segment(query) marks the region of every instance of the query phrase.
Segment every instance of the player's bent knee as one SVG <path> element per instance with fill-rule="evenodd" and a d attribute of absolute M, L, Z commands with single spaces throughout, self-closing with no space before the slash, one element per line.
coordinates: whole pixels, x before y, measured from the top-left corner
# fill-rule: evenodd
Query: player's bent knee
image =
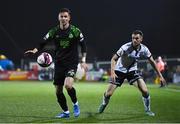
<path fill-rule="evenodd" d="M 106 91 L 106 96 L 112 96 L 113 92 L 112 91 L 108 91 L 107 93 Z"/>
<path fill-rule="evenodd" d="M 63 86 L 68 90 L 72 89 L 72 86 L 67 84 Z"/>
<path fill-rule="evenodd" d="M 143 92 L 142 90 L 142 95 L 144 96 L 148 96 L 149 94 L 148 90 L 144 90 Z"/>
<path fill-rule="evenodd" d="M 142 91 L 144 94 L 148 94 L 148 89 L 142 89 Z"/>

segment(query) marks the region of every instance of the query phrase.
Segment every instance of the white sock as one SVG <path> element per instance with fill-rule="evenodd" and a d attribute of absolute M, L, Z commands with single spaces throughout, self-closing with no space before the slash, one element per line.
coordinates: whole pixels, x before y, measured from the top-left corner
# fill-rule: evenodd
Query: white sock
<path fill-rule="evenodd" d="M 148 98 L 142 97 L 143 102 L 145 109 L 145 111 L 150 111 L 150 95 Z"/>
<path fill-rule="evenodd" d="M 78 100 L 77 102 L 73 105 L 78 105 Z"/>
<path fill-rule="evenodd" d="M 104 94 L 103 96 L 103 100 L 102 104 L 105 105 L 106 105 L 105 98 Z"/>
<path fill-rule="evenodd" d="M 64 113 L 69 114 L 70 113 L 69 110 L 68 111 L 64 111 Z"/>

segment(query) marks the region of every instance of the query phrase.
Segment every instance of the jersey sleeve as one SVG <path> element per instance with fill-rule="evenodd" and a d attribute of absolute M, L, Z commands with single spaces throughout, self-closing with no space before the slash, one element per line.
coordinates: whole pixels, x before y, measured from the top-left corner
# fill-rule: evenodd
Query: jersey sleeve
<path fill-rule="evenodd" d="M 80 46 L 81 46 L 81 52 L 83 53 L 87 52 L 87 47 L 86 43 L 84 39 L 84 37 L 81 31 L 79 37 L 80 38 L 78 38 Z"/>
<path fill-rule="evenodd" d="M 149 49 L 145 46 L 144 51 L 144 57 L 146 58 L 150 58 L 152 55 Z"/>
<path fill-rule="evenodd" d="M 120 57 L 121 56 L 123 55 L 126 48 L 125 44 L 124 46 L 123 44 L 116 53 L 116 55 Z"/>
<path fill-rule="evenodd" d="M 43 39 L 46 41 L 51 40 L 53 39 L 57 30 L 58 29 L 54 28 L 50 30 L 49 30 L 47 34 L 45 35 Z"/>
<path fill-rule="evenodd" d="M 57 27 L 53 28 L 50 30 L 48 32 L 43 38 L 43 41 L 41 42 L 40 43 L 38 47 L 37 46 L 38 50 L 42 50 L 46 44 L 52 41 L 52 40 L 55 36 L 56 30 L 57 32 Z"/>
<path fill-rule="evenodd" d="M 80 42 L 83 42 L 84 41 L 84 37 L 82 33 L 83 32 L 80 32 L 79 39 Z"/>
<path fill-rule="evenodd" d="M 121 47 L 116 53 L 116 55 L 120 57 L 123 53 L 123 49 Z"/>
<path fill-rule="evenodd" d="M 84 37 L 82 33 L 79 28 L 75 27 L 73 27 L 73 32 L 78 41 L 83 42 L 84 41 Z"/>
<path fill-rule="evenodd" d="M 81 53 L 86 53 L 87 51 L 87 47 L 86 43 L 84 39 L 84 37 L 82 33 L 79 28 L 76 27 L 75 29 L 77 30 L 74 30 L 74 33 L 80 45 L 81 49 Z"/>

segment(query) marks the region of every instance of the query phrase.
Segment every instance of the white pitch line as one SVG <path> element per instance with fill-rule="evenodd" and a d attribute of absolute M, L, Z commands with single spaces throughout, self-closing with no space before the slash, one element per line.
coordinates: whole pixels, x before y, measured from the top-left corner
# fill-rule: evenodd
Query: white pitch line
<path fill-rule="evenodd" d="M 171 89 L 167 88 L 163 90 L 165 90 L 175 92 L 180 92 L 180 90 L 175 89 Z"/>

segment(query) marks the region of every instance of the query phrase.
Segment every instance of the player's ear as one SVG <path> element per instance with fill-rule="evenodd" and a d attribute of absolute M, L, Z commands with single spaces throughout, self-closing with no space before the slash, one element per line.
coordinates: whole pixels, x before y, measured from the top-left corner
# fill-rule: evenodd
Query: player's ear
<path fill-rule="evenodd" d="M 138 38 L 142 39 L 140 40 L 143 41 L 143 36 L 139 35 L 141 36 Z"/>

